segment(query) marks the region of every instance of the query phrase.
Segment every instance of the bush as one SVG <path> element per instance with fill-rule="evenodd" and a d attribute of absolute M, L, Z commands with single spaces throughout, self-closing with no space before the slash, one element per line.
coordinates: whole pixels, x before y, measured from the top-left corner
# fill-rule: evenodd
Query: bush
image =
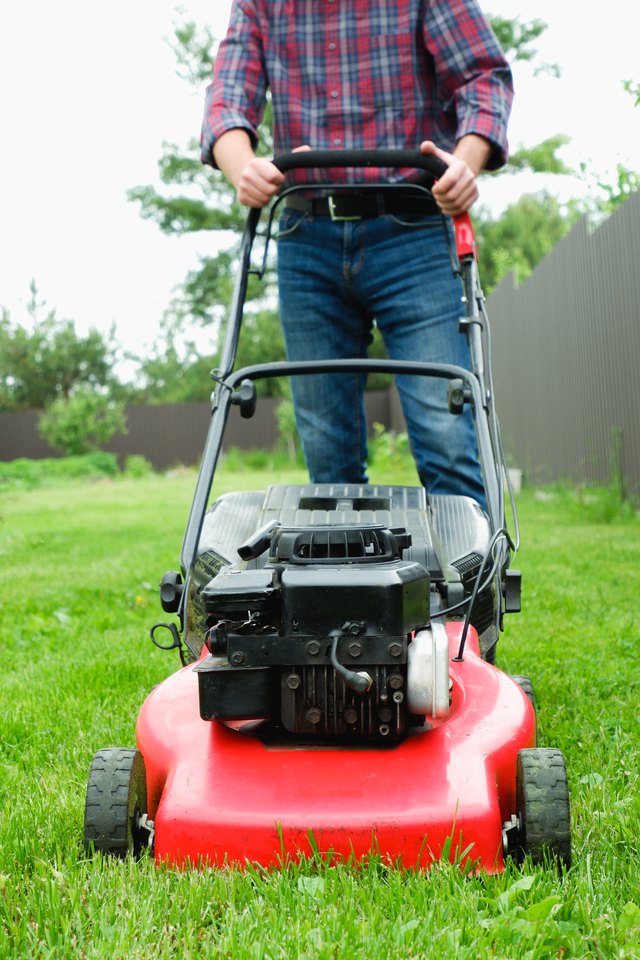
<path fill-rule="evenodd" d="M 262 471 L 277 469 L 288 469 L 294 466 L 304 467 L 304 462 L 301 452 L 296 453 L 296 459 L 292 461 L 288 450 L 276 449 L 270 451 L 261 449 L 252 449 L 246 450 L 231 446 L 228 450 L 224 451 L 220 463 L 226 471 L 231 473 L 255 470 Z"/>
<path fill-rule="evenodd" d="M 117 433 L 126 433 L 124 403 L 114 401 L 107 395 L 98 393 L 88 387 L 82 387 L 68 397 L 61 397 L 52 403 L 40 418 L 37 429 L 50 446 L 69 455 L 78 455 L 94 451 L 106 443 Z"/>
<path fill-rule="evenodd" d="M 97 451 L 86 455 L 63 458 L 47 458 L 39 460 L 33 460 L 22 458 L 6 462 L 0 462 L 0 489 L 16 489 L 31 488 L 58 482 L 82 478 L 91 479 L 116 476 L 119 472 L 117 459 L 114 454 L 102 451 Z"/>
<path fill-rule="evenodd" d="M 138 479 L 146 477 L 153 473 L 153 466 L 143 455 L 130 455 L 125 459 L 124 468 L 124 473 L 129 477 Z"/>
<path fill-rule="evenodd" d="M 374 434 L 369 443 L 369 458 L 372 465 L 388 468 L 412 463 L 411 453 L 409 445 L 408 436 L 405 432 L 399 433 L 387 431 L 382 424 L 375 422 L 373 426 Z"/>

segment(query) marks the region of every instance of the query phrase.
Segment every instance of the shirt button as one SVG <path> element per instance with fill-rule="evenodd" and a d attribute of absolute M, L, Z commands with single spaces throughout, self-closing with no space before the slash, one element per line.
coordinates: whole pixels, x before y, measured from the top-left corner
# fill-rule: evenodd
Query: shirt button
<path fill-rule="evenodd" d="M 332 42 L 329 45 L 329 50 L 331 51 L 335 51 L 337 46 L 336 43 Z"/>
<path fill-rule="evenodd" d="M 341 138 L 337 137 L 335 138 L 334 138 L 333 142 L 335 146 L 339 146 L 342 142 Z"/>
<path fill-rule="evenodd" d="M 337 98 L 338 96 L 338 92 L 337 90 L 333 90 L 332 92 L 331 90 L 331 97 L 333 98 Z"/>

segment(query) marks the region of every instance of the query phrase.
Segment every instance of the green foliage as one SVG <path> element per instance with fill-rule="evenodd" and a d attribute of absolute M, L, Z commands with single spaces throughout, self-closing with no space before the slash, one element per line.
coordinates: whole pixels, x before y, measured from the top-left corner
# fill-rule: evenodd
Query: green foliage
<path fill-rule="evenodd" d="M 282 470 L 289 471 L 299 469 L 301 466 L 298 453 L 292 458 L 288 449 L 275 449 L 270 451 L 262 449 L 243 449 L 232 447 L 224 452 L 222 470 L 226 477 L 234 476 L 233 483 L 237 482 L 235 478 L 240 474 L 245 474 L 250 471 L 256 471 L 262 475 L 261 485 L 274 482 L 273 475 L 273 470 Z"/>
<path fill-rule="evenodd" d="M 69 396 L 59 398 L 53 401 L 39 420 L 37 429 L 50 446 L 70 455 L 78 455 L 95 451 L 110 440 L 115 433 L 126 433 L 126 426 L 123 402 L 115 400 L 88 387 L 80 387 Z"/>
<path fill-rule="evenodd" d="M 144 478 L 153 473 L 153 465 L 142 455 L 129 455 L 125 459 L 123 472 L 125 476 L 132 478 Z"/>
<path fill-rule="evenodd" d="M 597 189 L 600 194 L 597 203 L 597 208 L 599 213 L 609 214 L 619 207 L 630 196 L 640 190 L 640 173 L 632 170 L 619 163 L 615 167 L 613 179 L 604 180 L 598 178 Z"/>
<path fill-rule="evenodd" d="M 368 471 L 371 483 L 389 483 L 391 477 L 396 478 L 394 482 L 399 482 L 411 485 L 420 485 L 410 447 L 408 434 L 404 432 L 387 431 L 382 423 L 374 422 L 373 427 L 373 435 L 369 440 L 369 456 Z"/>
<path fill-rule="evenodd" d="M 525 195 L 507 208 L 498 220 L 486 219 L 481 212 L 474 218 L 474 222 L 480 256 L 480 268 L 483 286 L 487 296 L 507 273 L 514 271 L 517 282 L 521 282 L 529 276 L 535 267 L 569 231 L 579 216 L 579 210 L 573 207 L 563 208 L 555 198 L 546 193 L 534 195 Z"/>
<path fill-rule="evenodd" d="M 246 313 L 239 345 L 236 364 L 238 368 L 266 362 L 277 362 L 285 359 L 285 351 L 283 334 L 277 311 L 269 309 L 264 309 L 256 312 Z M 258 394 L 289 397 L 289 382 L 280 378 L 276 379 L 257 381 Z"/>
<path fill-rule="evenodd" d="M 570 142 L 570 138 L 564 135 L 557 135 L 541 142 L 531 147 L 522 147 L 510 155 L 508 164 L 503 173 L 517 173 L 528 170 L 534 173 L 541 173 L 561 175 L 571 175 L 574 171 L 563 162 L 557 155 L 557 151 Z"/>
<path fill-rule="evenodd" d="M 564 506 L 582 519 L 590 522 L 610 524 L 628 521 L 638 517 L 638 504 L 629 495 L 627 485 L 622 466 L 623 455 L 622 432 L 619 428 L 613 428 L 609 460 L 609 482 L 607 486 L 598 488 L 560 484 L 556 485 L 552 495 L 561 497 Z"/>
<path fill-rule="evenodd" d="M 526 22 L 522 22 L 520 18 L 513 18 L 509 19 L 497 16 L 490 16 L 491 25 L 506 55 L 516 61 L 525 62 L 535 62 L 538 56 L 538 51 L 534 45 L 546 30 L 547 26 L 541 19 Z M 558 77 L 559 71 L 558 65 L 538 64 L 536 68 L 536 73 L 547 73 Z"/>
<path fill-rule="evenodd" d="M 211 52 L 215 45 L 215 38 L 208 27 L 201 28 L 192 21 L 176 24 L 174 31 L 174 39 L 170 45 L 176 60 L 178 75 L 192 86 L 199 88 L 203 83 L 208 83 L 211 78 Z"/>
<path fill-rule="evenodd" d="M 629 169 L 621 163 L 617 163 L 613 171 L 607 171 L 606 175 L 595 173 L 585 164 L 581 164 L 580 173 L 582 178 L 589 187 L 591 199 L 589 206 L 589 211 L 592 218 L 596 222 L 608 216 L 622 204 L 632 194 L 640 191 L 640 172 Z M 623 88 L 634 100 L 634 107 L 640 105 L 640 84 L 628 80 L 623 83 Z"/>
<path fill-rule="evenodd" d="M 275 411 L 279 435 L 287 450 L 291 461 L 295 462 L 299 448 L 299 440 L 296 423 L 295 413 L 292 399 L 290 394 L 282 398 Z"/>
<path fill-rule="evenodd" d="M 0 490 L 25 489 L 52 485 L 67 481 L 75 481 L 79 479 L 93 479 L 116 476 L 119 472 L 118 462 L 115 454 L 103 451 L 97 451 L 92 453 L 62 458 L 45 458 L 37 460 L 22 458 L 11 461 L 0 462 Z"/>
<path fill-rule="evenodd" d="M 42 409 L 56 399 L 68 397 L 80 383 L 95 388 L 114 386 L 113 368 L 117 354 L 110 344 L 113 340 L 113 331 L 108 340 L 94 328 L 85 336 L 77 335 L 73 321 L 57 319 L 55 311 L 50 311 L 40 320 L 40 313 L 45 303 L 38 302 L 38 289 L 32 281 L 30 299 L 25 323 L 14 323 L 5 309 L 0 316 L 0 410 Z"/>
<path fill-rule="evenodd" d="M 634 106 L 636 107 L 640 106 L 640 83 L 629 80 L 623 81 L 623 88 L 634 100 Z"/>
<path fill-rule="evenodd" d="M 208 400 L 213 388 L 210 372 L 215 363 L 212 354 L 184 336 L 181 322 L 174 317 L 166 316 L 161 325 L 160 336 L 155 340 L 152 348 L 142 356 L 137 357 L 138 373 L 136 384 L 131 393 L 130 400 L 134 403 L 173 403 L 194 402 Z"/>

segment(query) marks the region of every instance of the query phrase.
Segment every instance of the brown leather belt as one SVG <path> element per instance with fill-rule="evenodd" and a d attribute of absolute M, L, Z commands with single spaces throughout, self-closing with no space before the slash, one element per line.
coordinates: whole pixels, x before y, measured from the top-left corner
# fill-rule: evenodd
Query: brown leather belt
<path fill-rule="evenodd" d="M 373 218 L 385 215 L 439 215 L 440 211 L 433 198 L 403 189 L 360 192 L 352 191 L 338 192 L 334 195 L 309 197 L 293 194 L 287 197 L 285 204 L 286 208 L 308 213 L 318 217 L 328 217 L 335 221 L 347 221 Z"/>

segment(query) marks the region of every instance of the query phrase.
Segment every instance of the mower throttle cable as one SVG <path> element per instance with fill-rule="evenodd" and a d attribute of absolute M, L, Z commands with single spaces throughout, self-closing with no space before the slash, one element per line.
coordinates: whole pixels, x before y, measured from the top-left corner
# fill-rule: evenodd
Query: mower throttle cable
<path fill-rule="evenodd" d="M 465 619 L 457 656 L 453 659 L 456 662 L 462 661 L 469 628 L 471 624 L 471 616 L 475 602 L 480 591 L 480 587 L 481 577 L 497 543 L 501 538 L 505 539 L 509 547 L 513 548 L 513 543 L 506 528 L 501 528 L 494 533 L 479 569 L 475 582 L 473 590 L 469 599 L 469 604 Z M 500 558 L 496 557 L 491 569 L 490 576 L 487 578 L 486 585 L 490 583 L 496 573 Z"/>

